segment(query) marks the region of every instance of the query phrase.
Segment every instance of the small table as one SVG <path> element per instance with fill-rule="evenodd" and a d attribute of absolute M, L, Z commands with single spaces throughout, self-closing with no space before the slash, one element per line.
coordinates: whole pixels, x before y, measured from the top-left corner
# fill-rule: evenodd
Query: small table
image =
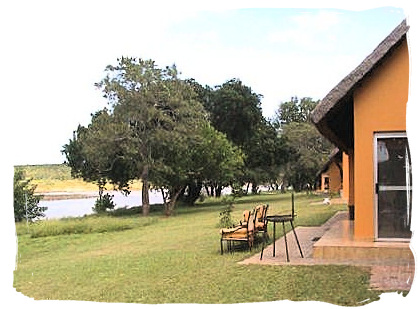
<path fill-rule="evenodd" d="M 274 226 L 273 227 L 273 257 L 275 257 L 275 239 L 276 223 L 281 222 L 283 226 L 284 237 L 285 241 L 285 248 L 286 252 L 287 262 L 290 262 L 288 251 L 287 239 L 286 237 L 285 226 L 285 222 L 290 222 L 295 238 L 297 242 L 301 257 L 303 258 L 303 254 L 300 245 L 298 238 L 293 225 L 294 215 L 274 215 L 270 216 L 267 216 L 267 221 L 269 222 L 273 222 Z M 261 253 L 260 260 L 262 259 L 264 247 L 264 243 L 262 249 Z"/>

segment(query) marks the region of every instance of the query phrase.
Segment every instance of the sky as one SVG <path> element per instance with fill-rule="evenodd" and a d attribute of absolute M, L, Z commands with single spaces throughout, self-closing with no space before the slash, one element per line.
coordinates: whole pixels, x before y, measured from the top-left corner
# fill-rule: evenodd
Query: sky
<path fill-rule="evenodd" d="M 65 159 L 61 151 L 79 124 L 88 125 L 91 114 L 107 105 L 100 91 L 93 86 L 104 77 L 104 69 L 109 64 L 115 64 L 120 56 L 130 56 L 155 60 L 159 67 L 175 64 L 184 78 L 195 78 L 201 85 L 217 86 L 232 78 L 238 78 L 255 92 L 263 96 L 262 105 L 263 114 L 268 118 L 273 116 L 280 103 L 289 100 L 293 96 L 321 99 L 344 77 L 360 63 L 406 16 L 402 8 L 392 6 L 360 10 L 348 9 L 257 7 L 253 8 L 213 6 L 205 7 L 170 7 L 138 1 L 22 1 L 12 1 L 6 11 L 2 10 L 2 20 L 6 44 L 5 56 L 0 58 L 7 73 L 5 81 L 12 111 L 12 125 L 14 134 L 11 160 L 13 165 L 30 164 L 62 163 Z"/>

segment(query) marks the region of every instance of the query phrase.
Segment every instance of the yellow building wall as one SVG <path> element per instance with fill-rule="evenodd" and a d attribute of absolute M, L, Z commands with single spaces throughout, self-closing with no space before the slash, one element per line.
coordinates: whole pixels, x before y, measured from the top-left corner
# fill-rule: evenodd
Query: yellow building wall
<path fill-rule="evenodd" d="M 339 193 L 341 189 L 342 185 L 340 170 L 336 163 L 331 163 L 327 172 L 329 175 L 330 179 L 330 183 L 329 185 L 331 194 L 332 193 Z"/>
<path fill-rule="evenodd" d="M 350 206 L 354 206 L 355 203 L 354 198 L 355 193 L 354 192 L 354 186 L 355 182 L 354 179 L 354 152 L 352 152 L 348 154 L 349 166 L 348 164 L 349 170 L 349 196 L 348 205 Z"/>
<path fill-rule="evenodd" d="M 409 55 L 406 39 L 370 76 L 365 77 L 361 86 L 354 91 L 354 201 L 355 209 L 354 236 L 358 239 L 374 240 L 375 234 L 375 206 L 374 159 L 374 132 L 381 132 L 406 131 L 406 104 L 408 100 L 409 76 Z"/>
<path fill-rule="evenodd" d="M 342 190 L 342 195 L 341 197 L 348 205 L 349 199 L 349 158 L 347 154 L 343 153 L 342 156 L 342 164 L 343 174 L 343 178 L 342 183 L 343 181 Z"/>
<path fill-rule="evenodd" d="M 336 163 L 332 162 L 328 167 L 327 171 L 323 172 L 321 176 L 321 191 L 323 191 L 327 190 L 331 193 L 339 193 L 341 189 L 342 185 L 340 170 Z M 326 187 L 325 181 L 325 177 L 329 177 L 329 181 L 328 190 Z"/>

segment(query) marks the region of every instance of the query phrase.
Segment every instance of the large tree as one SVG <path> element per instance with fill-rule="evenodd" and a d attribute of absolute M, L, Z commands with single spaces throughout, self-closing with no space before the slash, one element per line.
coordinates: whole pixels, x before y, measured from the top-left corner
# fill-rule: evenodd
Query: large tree
<path fill-rule="evenodd" d="M 273 123 L 277 127 L 286 148 L 289 154 L 287 162 L 284 167 L 283 171 L 284 181 L 298 191 L 314 184 L 316 175 L 328 157 L 332 149 L 332 145 L 320 134 L 310 121 L 309 116 L 311 111 L 314 109 L 318 102 L 306 97 L 299 100 L 297 97 L 293 97 L 289 102 L 285 102 L 280 105 Z"/>
<path fill-rule="evenodd" d="M 133 58 L 120 58 L 117 66 L 107 66 L 107 76 L 97 85 L 103 92 L 109 103 L 109 109 L 105 109 L 94 114 L 88 127 L 79 126 L 74 138 L 64 148 L 68 163 L 72 168 L 72 173 L 89 181 L 97 182 L 101 187 L 107 182 L 111 182 L 119 189 L 128 192 L 130 179 L 142 179 L 142 203 L 143 215 L 149 215 L 149 204 L 148 193 L 150 184 L 161 189 L 165 194 L 166 215 L 171 215 L 177 199 L 189 181 L 209 178 L 210 172 L 203 174 L 204 167 L 200 164 L 212 161 L 220 145 L 215 145 L 216 149 L 202 149 L 209 136 L 208 130 L 212 131 L 203 107 L 196 99 L 198 95 L 190 83 L 180 79 L 175 66 L 159 69 L 153 61 Z M 229 162 L 228 156 L 234 152 L 233 146 L 229 145 L 228 149 L 223 149 L 226 156 L 222 159 Z M 216 134 L 215 140 L 224 140 Z M 223 173 L 230 173 L 226 167 Z"/>
<path fill-rule="evenodd" d="M 205 105 L 210 114 L 210 118 L 211 122 L 216 129 L 226 134 L 228 138 L 236 145 L 241 147 L 248 143 L 253 135 L 255 130 L 263 119 L 261 105 L 261 95 L 254 93 L 251 88 L 245 85 L 238 79 L 232 79 L 219 86 L 216 86 L 210 98 Z"/>
<path fill-rule="evenodd" d="M 133 162 L 126 159 L 125 145 L 129 131 L 129 126 L 117 122 L 107 109 L 104 109 L 92 114 L 91 123 L 86 127 L 79 125 L 68 144 L 64 145 L 62 151 L 66 158 L 66 164 L 71 167 L 71 173 L 73 177 L 81 177 L 86 181 L 96 183 L 99 189 L 99 199 L 101 200 L 104 189 L 107 182 L 111 182 L 116 188 L 126 193 L 129 193 L 129 181 L 137 176 L 133 172 Z"/>
<path fill-rule="evenodd" d="M 107 66 L 107 76 L 97 85 L 103 92 L 113 110 L 113 115 L 118 123 L 125 123 L 129 129 L 124 138 L 124 160 L 131 163 L 132 170 L 142 182 L 142 196 L 143 214 L 147 215 L 149 211 L 149 204 L 148 191 L 150 186 L 149 179 L 150 172 L 159 161 L 162 154 L 156 151 L 164 143 L 173 146 L 179 142 L 178 137 L 186 133 L 190 129 L 194 129 L 197 124 L 204 116 L 202 107 L 195 99 L 196 94 L 188 84 L 180 80 L 175 66 L 159 69 L 152 60 L 144 60 L 136 58 L 123 58 L 119 59 L 118 66 Z"/>
<path fill-rule="evenodd" d="M 245 156 L 244 168 L 241 177 L 242 183 L 252 183 L 253 193 L 257 192 L 257 185 L 264 183 L 271 183 L 276 180 L 279 169 L 284 162 L 286 153 L 282 146 L 282 142 L 279 138 L 273 126 L 263 116 L 261 106 L 261 100 L 262 96 L 253 92 L 251 88 L 245 85 L 239 79 L 232 79 L 217 87 L 210 93 L 207 87 L 201 89 L 204 105 L 209 112 L 211 121 L 216 129 L 226 134 L 231 141 L 242 150 Z"/>
<path fill-rule="evenodd" d="M 282 170 L 283 184 L 292 185 L 295 190 L 300 190 L 314 184 L 317 173 L 324 163 L 332 149 L 332 145 L 320 134 L 310 121 L 310 112 L 314 109 L 318 102 L 306 97 L 300 99 L 296 97 L 292 97 L 290 101 L 281 103 L 272 122 L 283 142 L 283 144 L 288 153 L 286 164 L 283 165 Z"/>
<path fill-rule="evenodd" d="M 220 187 L 228 185 L 233 181 L 236 174 L 242 167 L 242 153 L 228 141 L 224 135 L 217 131 L 208 123 L 204 121 L 194 130 L 189 129 L 188 133 L 172 132 L 172 138 L 176 135 L 177 143 L 162 143 L 158 150 L 164 154 L 155 166 L 150 175 L 154 186 L 161 189 L 164 197 L 166 215 L 171 215 L 179 196 L 187 190 L 192 190 L 191 184 L 194 183 L 201 190 L 202 186 L 209 182 L 216 184 Z M 194 203 L 198 196 L 187 194 L 190 199 L 190 203 Z"/>
<path fill-rule="evenodd" d="M 322 167 L 331 152 L 332 148 L 331 144 L 322 136 L 312 124 L 305 122 L 293 122 L 284 126 L 283 133 L 284 142 L 290 154 L 290 158 L 286 164 L 285 177 L 289 185 L 292 185 L 295 190 L 299 191 L 309 187 L 307 186 L 313 187 L 316 175 Z"/>
<path fill-rule="evenodd" d="M 285 125 L 289 123 L 296 122 L 310 122 L 310 115 L 311 111 L 315 108 L 319 101 L 315 101 L 309 97 L 304 97 L 299 100 L 297 97 L 292 97 L 290 101 L 282 102 L 276 112 L 275 117 L 273 123 L 279 130 Z"/>
<path fill-rule="evenodd" d="M 252 192 L 257 193 L 258 184 L 277 184 L 279 175 L 282 168 L 285 164 L 288 157 L 288 153 L 284 144 L 284 140 L 279 137 L 273 125 L 264 119 L 254 131 L 250 141 L 244 146 L 244 150 L 247 155 L 245 163 L 244 183 L 252 184 Z"/>

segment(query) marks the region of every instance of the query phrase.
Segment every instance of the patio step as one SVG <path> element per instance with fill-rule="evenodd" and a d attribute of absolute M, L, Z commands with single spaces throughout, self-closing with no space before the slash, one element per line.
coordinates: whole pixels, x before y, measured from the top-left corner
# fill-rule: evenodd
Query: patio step
<path fill-rule="evenodd" d="M 348 220 L 341 220 L 334 223 L 326 233 L 314 244 L 313 251 L 313 259 L 340 261 L 358 260 L 361 263 L 368 263 L 377 262 L 377 264 L 414 264 L 414 258 L 408 242 L 383 242 L 365 241 L 353 240 L 352 226 L 353 222 Z"/>

